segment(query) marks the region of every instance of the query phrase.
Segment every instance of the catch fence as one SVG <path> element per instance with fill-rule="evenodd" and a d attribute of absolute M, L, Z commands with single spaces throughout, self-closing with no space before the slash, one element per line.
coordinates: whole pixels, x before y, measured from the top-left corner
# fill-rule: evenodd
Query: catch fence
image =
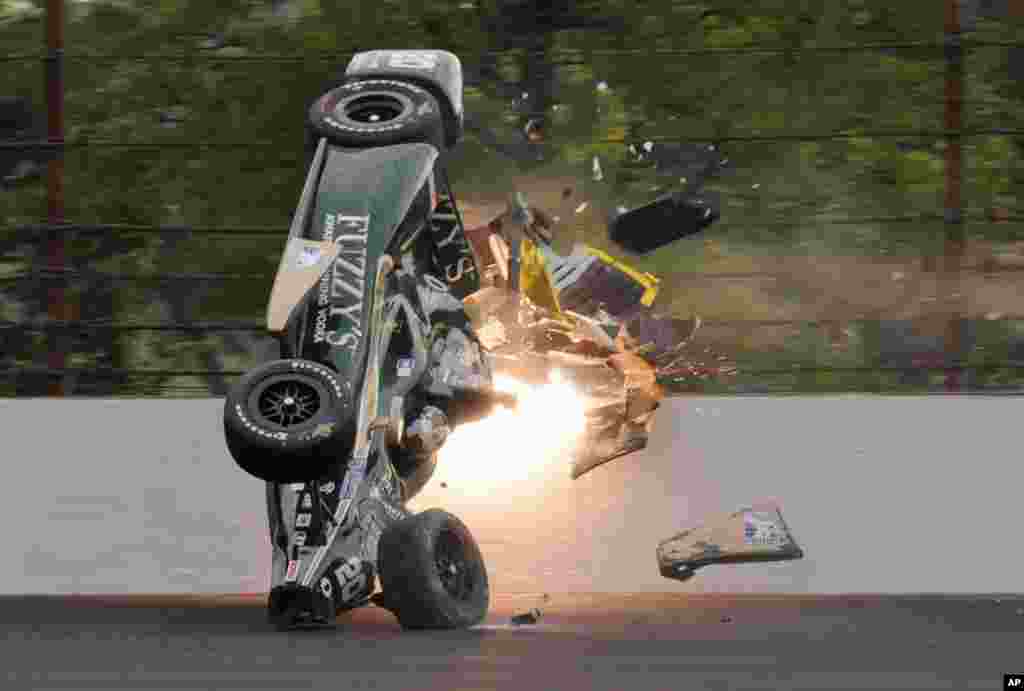
<path fill-rule="evenodd" d="M 47 219 L 0 229 L 0 257 L 27 242 L 43 247 L 28 270 L 0 275 L 0 295 L 35 296 L 36 313 L 0 323 L 4 347 L 0 357 L 0 380 L 16 381 L 15 392 L 22 395 L 148 395 L 172 391 L 221 395 L 227 382 L 244 371 L 223 366 L 222 358 L 208 344 L 203 352 L 211 369 L 144 370 L 114 365 L 117 334 L 172 331 L 199 341 L 212 334 L 235 335 L 234 352 L 243 355 L 263 331 L 263 324 L 254 321 L 190 320 L 182 306 L 195 283 L 258 284 L 269 288 L 273 273 L 130 271 L 97 270 L 68 260 L 68 242 L 73 238 L 155 236 L 165 239 L 215 237 L 220 243 L 286 236 L 286 226 L 222 226 L 79 223 L 65 217 L 65 187 L 63 154 L 75 149 L 168 150 L 176 149 L 243 150 L 271 149 L 277 144 L 259 141 L 121 141 L 67 138 L 64 119 L 64 66 L 70 62 L 234 63 L 241 64 L 343 62 L 347 55 L 337 51 L 303 55 L 109 54 L 64 51 L 65 2 L 47 0 L 45 55 L 0 55 L 0 63 L 39 61 L 44 65 L 47 100 L 47 137 L 0 141 L 0 152 L 47 158 Z M 961 275 L 992 274 L 991 268 L 964 265 L 965 224 L 1020 223 L 1024 218 L 1009 212 L 996 220 L 985 214 L 966 213 L 961 199 L 962 143 L 966 139 L 991 136 L 1022 137 L 1024 129 L 963 127 L 964 58 L 973 50 L 1024 48 L 1024 42 L 966 39 L 961 22 L 962 2 L 944 0 L 945 36 L 943 41 L 901 41 L 827 46 L 758 44 L 726 48 L 550 49 L 538 56 L 555 65 L 583 64 L 593 56 L 672 56 L 682 59 L 722 55 L 881 52 L 913 51 L 945 60 L 945 118 L 942 129 L 866 129 L 839 131 L 697 133 L 688 137 L 644 137 L 648 141 L 739 143 L 775 142 L 780 144 L 857 139 L 933 139 L 945 141 L 945 205 L 934 213 L 853 217 L 814 223 L 821 225 L 846 225 L 944 223 L 944 260 L 939 269 L 953 292 Z M 1016 372 L 1024 368 L 1024 354 L 997 362 L 972 362 L 963 340 L 963 323 L 989 319 L 988 315 L 971 315 L 952 293 L 941 362 L 912 365 L 919 372 L 941 372 L 947 392 L 965 391 L 963 375 L 995 370 Z M 181 318 L 159 322 L 117 321 L 112 294 L 126 285 L 156 285 Z M 795 374 L 907 372 L 908 364 L 892 365 L 880 360 L 865 366 L 826 365 L 748 368 L 745 373 L 753 378 Z M 709 327 L 748 328 L 791 327 L 795 329 L 842 327 L 849 320 L 711 320 L 706 322 Z M 675 277 L 681 280 L 720 281 L 773 278 L 769 272 L 723 274 L 705 273 Z M 17 350 L 41 335 L 45 339 L 46 359 L 37 356 L 31 364 L 17 361 Z M 103 304 L 107 316 L 72 318 L 84 312 L 82 304 L 73 303 L 71 286 L 76 283 L 78 298 Z M 87 366 L 76 365 L 76 345 L 94 354 Z M 771 220 L 757 223 L 762 227 L 792 227 L 793 223 Z M 997 317 L 1002 322 L 1024 321 L 1024 315 L 1004 314 Z M 1024 3 L 1010 3 L 1011 10 L 1024 12 Z M 604 139 L 603 143 L 627 143 L 622 139 Z M 474 58 L 498 55 L 485 50 Z"/>

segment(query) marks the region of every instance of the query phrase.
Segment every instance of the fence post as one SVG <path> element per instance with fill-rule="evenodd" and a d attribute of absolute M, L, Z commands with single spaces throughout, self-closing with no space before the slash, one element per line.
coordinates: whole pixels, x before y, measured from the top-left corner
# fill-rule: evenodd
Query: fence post
<path fill-rule="evenodd" d="M 60 144 L 60 150 L 48 161 L 47 190 L 47 215 L 49 224 L 56 225 L 64 222 L 64 84 L 63 66 L 65 9 L 63 0 L 47 0 L 46 23 L 46 39 L 47 45 L 45 77 L 45 89 L 47 105 L 48 139 L 51 144 Z M 66 290 L 66 278 L 61 272 L 66 264 L 65 238 L 61 230 L 52 230 L 47 239 L 47 266 L 54 273 L 52 279 L 46 282 L 48 289 L 48 317 L 54 320 L 65 320 L 69 318 Z M 62 370 L 66 367 L 69 335 L 63 328 L 49 331 L 47 364 L 50 369 Z M 64 396 L 66 376 L 62 373 L 49 383 L 49 396 Z"/>
<path fill-rule="evenodd" d="M 961 271 L 965 247 L 961 184 L 962 180 L 962 149 L 961 138 L 963 95 L 963 48 L 961 40 L 960 0 L 946 0 L 945 15 L 945 57 L 946 61 L 945 112 L 946 147 L 944 264 L 942 268 L 942 279 L 949 316 L 947 321 L 944 341 L 947 364 L 945 387 L 947 392 L 960 391 L 962 370 L 957 368 L 963 361 Z"/>

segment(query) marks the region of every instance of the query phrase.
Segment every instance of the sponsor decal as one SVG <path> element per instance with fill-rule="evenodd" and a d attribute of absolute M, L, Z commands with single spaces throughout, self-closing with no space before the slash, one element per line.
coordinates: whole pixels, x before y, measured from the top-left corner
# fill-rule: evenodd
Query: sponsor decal
<path fill-rule="evenodd" d="M 312 508 L 312 499 L 310 494 L 304 494 L 301 505 L 302 508 L 308 509 Z"/>
<path fill-rule="evenodd" d="M 333 241 L 339 250 L 330 271 L 325 273 L 319 287 L 313 339 L 315 343 L 325 342 L 334 347 L 343 347 L 353 351 L 357 349 L 363 337 L 361 330 L 366 272 L 367 241 L 370 222 L 370 216 L 350 216 L 328 213 L 325 218 L 323 239 Z"/>
<path fill-rule="evenodd" d="M 329 306 L 330 302 L 330 272 L 325 272 L 319 283 L 316 302 L 317 308 L 314 330 L 314 342 L 319 343 L 325 341 Z M 336 224 L 336 217 L 329 213 L 326 217 L 322 239 L 326 241 L 332 241 Z"/>
<path fill-rule="evenodd" d="M 368 588 L 368 574 L 361 559 L 357 557 L 351 557 L 334 570 L 334 575 L 339 587 L 339 600 L 341 604 L 349 603 L 363 595 Z"/>
<path fill-rule="evenodd" d="M 415 364 L 415 360 L 411 358 L 402 358 L 398 360 L 397 367 L 397 376 L 402 377 L 407 377 L 412 375 Z"/>
<path fill-rule="evenodd" d="M 472 251 L 459 223 L 453 213 L 450 218 L 439 213 L 431 223 L 432 234 L 435 244 L 437 259 L 447 282 L 451 284 L 458 284 L 465 277 L 476 273 L 475 263 L 472 256 Z"/>
<path fill-rule="evenodd" d="M 330 494 L 334 492 L 336 486 L 335 482 L 331 481 L 321 485 L 320 489 L 321 493 L 326 494 Z"/>
<path fill-rule="evenodd" d="M 446 266 L 444 270 L 446 279 L 450 283 L 458 283 L 462 278 L 468 274 L 474 274 L 476 270 L 473 260 L 469 257 L 464 256 L 458 258 L 455 264 Z"/>
<path fill-rule="evenodd" d="M 437 65 L 438 56 L 429 52 L 417 51 L 395 51 L 390 53 L 389 60 L 389 66 L 392 68 L 407 69 L 431 71 L 435 69 Z"/>
<path fill-rule="evenodd" d="M 307 533 L 304 531 L 296 531 L 294 538 L 294 544 L 299 547 L 304 547 L 306 543 L 307 539 Z"/>
<path fill-rule="evenodd" d="M 313 266 L 319 262 L 322 255 L 320 248 L 316 247 L 303 247 L 301 252 L 298 257 L 296 262 L 299 267 L 303 268 Z"/>
<path fill-rule="evenodd" d="M 744 513 L 744 542 L 749 545 L 778 547 L 787 544 L 789 540 L 785 533 L 772 519 L 752 512 Z"/>
<path fill-rule="evenodd" d="M 296 527 L 301 528 L 307 528 L 310 526 L 312 517 L 310 513 L 299 513 L 296 518 Z"/>
<path fill-rule="evenodd" d="M 301 492 L 305 487 L 305 483 L 293 483 L 290 485 L 290 489 L 295 492 Z"/>
<path fill-rule="evenodd" d="M 295 581 L 297 577 L 299 565 L 299 560 L 290 560 L 288 563 L 285 578 L 285 583 L 290 583 Z"/>

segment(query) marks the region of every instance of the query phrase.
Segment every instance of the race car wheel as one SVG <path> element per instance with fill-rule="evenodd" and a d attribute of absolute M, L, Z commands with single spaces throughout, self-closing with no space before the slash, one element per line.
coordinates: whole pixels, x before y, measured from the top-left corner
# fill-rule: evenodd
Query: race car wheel
<path fill-rule="evenodd" d="M 483 621 L 489 608 L 489 588 L 486 568 L 478 545 L 466 526 L 457 517 L 438 509 L 432 509 L 396 523 L 384 533 L 379 543 L 379 561 L 381 584 L 387 608 L 394 613 L 404 629 L 449 629 L 468 628 Z"/>
<path fill-rule="evenodd" d="M 232 457 L 244 471 L 260 479 L 271 482 L 306 482 L 322 477 L 332 462 L 349 454 L 354 444 L 355 418 L 352 396 L 336 374 L 323 365 L 299 358 L 265 363 L 245 375 L 230 391 L 225 399 L 224 418 L 225 439 Z"/>
<path fill-rule="evenodd" d="M 406 143 L 429 143 L 444 152 L 444 126 L 440 106 L 434 97 L 425 90 L 412 84 L 391 80 L 373 79 L 351 82 L 332 89 L 315 101 L 309 112 L 309 125 L 315 135 L 324 137 L 337 145 L 358 148 L 378 147 Z"/>

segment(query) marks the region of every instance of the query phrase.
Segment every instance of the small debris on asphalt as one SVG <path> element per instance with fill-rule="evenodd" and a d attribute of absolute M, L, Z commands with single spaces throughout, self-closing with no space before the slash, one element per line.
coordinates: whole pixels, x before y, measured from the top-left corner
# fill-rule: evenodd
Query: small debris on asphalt
<path fill-rule="evenodd" d="M 731 616 L 727 615 L 723 615 L 720 619 L 721 624 L 722 623 L 731 623 L 733 622 L 733 618 Z"/>
<path fill-rule="evenodd" d="M 756 190 L 760 188 L 760 183 L 757 183 L 752 185 L 752 189 Z"/>
<path fill-rule="evenodd" d="M 607 83 L 608 82 L 602 81 L 597 84 L 597 91 L 601 92 L 605 92 L 608 91 L 609 87 Z"/>
<path fill-rule="evenodd" d="M 588 206 L 588 202 L 583 202 L 576 208 L 575 213 L 578 214 L 582 213 L 587 207 Z"/>
<path fill-rule="evenodd" d="M 517 626 L 536 624 L 542 615 L 540 609 L 534 608 L 527 612 L 515 615 L 511 618 L 510 623 Z"/>
<path fill-rule="evenodd" d="M 563 199 L 566 199 L 573 195 L 573 189 L 570 187 L 565 187 L 562 191 L 562 195 Z"/>
<path fill-rule="evenodd" d="M 448 486 L 446 482 L 441 482 L 440 485 L 441 488 L 448 488 Z"/>
<path fill-rule="evenodd" d="M 592 169 L 593 177 L 594 181 L 599 182 L 603 181 L 603 173 L 598 156 L 594 156 L 592 163 Z"/>

